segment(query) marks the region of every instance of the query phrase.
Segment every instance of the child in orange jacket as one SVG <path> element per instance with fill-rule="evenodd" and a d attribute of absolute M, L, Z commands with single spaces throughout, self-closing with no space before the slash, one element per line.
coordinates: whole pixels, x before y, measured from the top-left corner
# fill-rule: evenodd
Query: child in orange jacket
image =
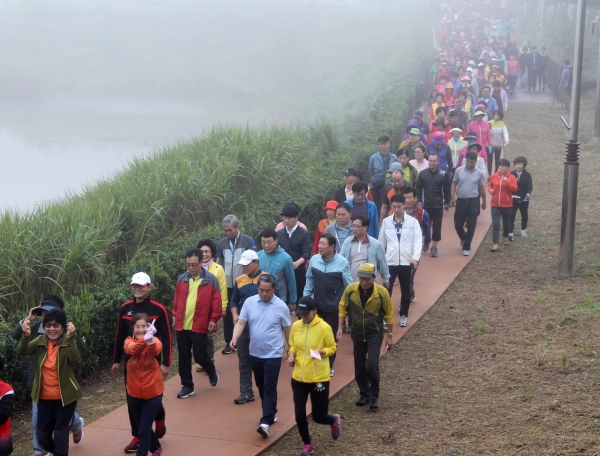
<path fill-rule="evenodd" d="M 162 351 L 162 342 L 154 336 L 156 329 L 153 322 L 149 324 L 148 314 L 138 313 L 131 316 L 131 325 L 133 337 L 127 337 L 124 344 L 124 352 L 128 355 L 127 366 L 127 404 L 131 415 L 137 422 L 139 443 L 137 454 L 147 456 L 149 451 L 155 456 L 162 456 L 162 448 L 156 435 L 152 428 L 152 424 L 161 405 L 164 391 L 164 382 L 159 362 L 157 358 Z"/>
<path fill-rule="evenodd" d="M 493 243 L 492 252 L 497 252 L 499 249 L 499 238 L 500 220 L 502 218 L 504 246 L 508 245 L 509 225 L 513 205 L 512 193 L 517 191 L 518 185 L 516 178 L 509 172 L 510 168 L 510 162 L 505 158 L 498 160 L 499 170 L 491 176 L 488 185 L 488 190 L 491 196 L 490 201 L 493 226 L 492 234 L 493 238 Z"/>

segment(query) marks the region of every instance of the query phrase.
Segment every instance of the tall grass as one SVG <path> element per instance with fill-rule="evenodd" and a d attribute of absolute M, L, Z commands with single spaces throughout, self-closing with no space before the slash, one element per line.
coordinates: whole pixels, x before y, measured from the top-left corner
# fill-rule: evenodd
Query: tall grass
<path fill-rule="evenodd" d="M 0 303 L 7 312 L 26 308 L 38 301 L 42 293 L 59 292 L 68 295 L 76 291 L 82 284 L 93 283 L 108 273 L 113 265 L 134 259 L 154 244 L 216 221 L 226 213 L 243 210 L 267 200 L 285 184 L 303 185 L 320 156 L 336 152 L 336 137 L 332 125 L 322 122 L 307 129 L 299 125 L 281 126 L 268 125 L 255 129 L 236 127 L 215 127 L 204 136 L 160 151 L 147 159 L 134 159 L 129 168 L 113 177 L 89 186 L 80 195 L 70 194 L 63 201 L 43 205 L 26 214 L 10 211 L 0 215 Z"/>

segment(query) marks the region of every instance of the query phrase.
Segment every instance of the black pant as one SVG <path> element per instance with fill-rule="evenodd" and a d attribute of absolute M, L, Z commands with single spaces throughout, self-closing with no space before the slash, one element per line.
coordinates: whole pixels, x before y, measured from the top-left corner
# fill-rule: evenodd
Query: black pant
<path fill-rule="evenodd" d="M 454 218 L 455 229 L 461 241 L 463 241 L 463 250 L 471 250 L 471 244 L 474 234 L 479 213 L 479 197 L 475 197 L 467 199 L 457 198 L 457 200 Z M 465 232 L 464 227 L 466 221 L 467 231 Z"/>
<path fill-rule="evenodd" d="M 138 436 L 138 426 L 137 422 L 131 411 L 128 407 L 128 413 L 131 429 L 132 436 Z M 166 413 L 163 405 L 161 401 L 161 403 L 155 418 L 153 419 L 156 421 L 164 421 L 166 417 Z M 127 384 L 127 364 L 125 361 L 124 371 L 124 375 L 125 385 Z M 128 401 L 129 396 L 126 391 L 126 397 Z"/>
<path fill-rule="evenodd" d="M 528 88 L 531 89 L 535 89 L 538 78 L 539 70 L 538 68 L 529 68 L 528 71 Z"/>
<path fill-rule="evenodd" d="M 67 405 L 63 406 L 61 400 L 44 400 L 40 399 L 37 404 L 38 410 L 36 429 L 37 439 L 42 448 L 56 456 L 64 456 L 68 455 L 69 449 L 69 434 L 70 428 L 76 408 L 77 402 L 73 402 Z"/>
<path fill-rule="evenodd" d="M 488 154 L 488 159 L 487 163 L 488 173 L 490 177 L 492 174 L 492 159 L 495 159 L 494 173 L 497 172 L 499 167 L 498 162 L 500 158 L 502 150 L 502 147 L 492 147 L 492 152 Z"/>
<path fill-rule="evenodd" d="M 441 241 L 441 231 L 443 214 L 444 208 L 423 208 L 429 213 L 432 230 L 432 241 Z"/>
<path fill-rule="evenodd" d="M 152 424 L 162 403 L 162 394 L 150 399 L 144 399 L 138 398 L 128 395 L 127 400 L 129 415 L 134 417 L 138 430 L 139 446 L 137 452 L 137 456 L 147 456 L 149 451 L 152 453 L 161 447 L 157 436 L 152 428 Z"/>
<path fill-rule="evenodd" d="M 522 201 L 518 203 L 514 201 L 512 207 L 512 211 L 509 224 L 509 232 L 514 234 L 514 224 L 518 210 L 521 214 L 521 230 L 526 230 L 528 222 L 528 211 L 529 201 Z"/>
<path fill-rule="evenodd" d="M 208 341 L 207 334 L 197 333 L 190 330 L 176 331 L 176 337 L 178 346 L 179 358 L 179 373 L 182 385 L 187 387 L 193 389 L 194 385 L 192 375 L 192 353 L 196 362 L 201 365 L 204 371 L 211 377 L 215 370 L 215 366 L 208 351 Z"/>
<path fill-rule="evenodd" d="M 315 383 L 305 383 L 296 381 L 292 378 L 291 383 L 293 394 L 295 413 L 295 417 L 299 432 L 304 444 L 311 444 L 306 411 L 306 405 L 309 395 L 311 400 L 312 412 L 313 419 L 316 423 L 330 425 L 335 424 L 335 418 L 328 414 L 329 396 L 329 382 Z"/>
<path fill-rule="evenodd" d="M 297 296 L 295 297 L 290 296 L 288 304 L 294 299 L 297 304 L 299 299 L 303 296 L 304 289 L 306 282 L 306 268 L 305 264 L 298 266 L 298 268 L 294 270 L 297 289 Z"/>
<path fill-rule="evenodd" d="M 325 322 L 329 324 L 333 331 L 334 337 L 337 333 L 339 325 L 339 312 L 326 312 L 319 309 L 317 313 Z M 330 366 L 332 369 L 336 358 L 336 353 L 329 357 Z"/>
<path fill-rule="evenodd" d="M 261 398 L 263 415 L 260 420 L 260 424 L 272 425 L 277 411 L 277 388 L 278 380 L 281 364 L 281 358 L 261 358 L 250 356 L 250 361 L 256 384 Z"/>
<path fill-rule="evenodd" d="M 376 204 L 377 208 L 377 213 L 380 214 L 382 201 L 382 195 L 383 185 L 379 187 L 371 187 L 371 193 L 374 201 L 372 201 Z M 374 223 L 374 220 L 369 222 Z"/>
<path fill-rule="evenodd" d="M 499 244 L 499 238 L 500 222 L 502 219 L 503 234 L 503 238 L 508 239 L 509 229 L 509 224 L 511 213 L 512 207 L 503 208 L 497 207 L 491 207 L 492 225 L 492 230 L 493 244 Z"/>
<path fill-rule="evenodd" d="M 355 379 L 360 391 L 361 397 L 378 399 L 379 393 L 380 374 L 379 369 L 379 356 L 382 343 L 381 339 L 365 342 L 352 339 L 354 348 L 354 359 Z"/>
<path fill-rule="evenodd" d="M 225 316 L 223 319 L 224 321 L 224 339 L 227 345 L 229 344 L 232 338 L 234 326 L 233 319 L 230 307 L 230 303 L 233 292 L 233 288 L 227 288 L 228 303 Z"/>
<path fill-rule="evenodd" d="M 401 292 L 401 298 L 400 315 L 407 317 L 409 309 L 411 297 L 411 281 L 413 265 L 397 265 L 395 266 L 389 266 L 390 277 L 388 290 L 391 298 L 396 276 L 399 280 Z"/>
<path fill-rule="evenodd" d="M 515 75 L 509 75 L 508 79 L 509 83 L 509 87 L 511 92 L 515 92 L 514 91 L 517 81 L 518 77 L 515 73 Z"/>

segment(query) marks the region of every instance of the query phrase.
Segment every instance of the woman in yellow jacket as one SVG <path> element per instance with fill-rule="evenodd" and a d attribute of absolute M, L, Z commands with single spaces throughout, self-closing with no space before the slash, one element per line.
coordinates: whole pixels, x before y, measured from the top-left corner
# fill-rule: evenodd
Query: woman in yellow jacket
<path fill-rule="evenodd" d="M 336 344 L 331 327 L 316 314 L 317 310 L 316 303 L 312 298 L 307 296 L 300 299 L 297 304 L 296 313 L 301 319 L 295 322 L 292 326 L 289 339 L 288 363 L 295 368 L 291 379 L 295 409 L 295 416 L 298 429 L 304 444 L 300 456 L 308 456 L 314 452 L 314 447 L 311 441 L 308 426 L 306 410 L 306 403 L 309 396 L 311 400 L 313 420 L 318 423 L 331 425 L 332 439 L 337 440 L 341 432 L 341 420 L 338 414 L 328 415 L 329 397 L 330 367 L 328 358 L 336 353 Z"/>

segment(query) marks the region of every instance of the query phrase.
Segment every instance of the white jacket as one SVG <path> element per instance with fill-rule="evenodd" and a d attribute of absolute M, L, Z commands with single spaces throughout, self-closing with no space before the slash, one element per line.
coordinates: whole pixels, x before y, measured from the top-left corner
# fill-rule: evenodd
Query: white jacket
<path fill-rule="evenodd" d="M 389 266 L 409 265 L 412 260 L 419 261 L 422 249 L 422 233 L 419 222 L 414 218 L 405 213 L 400 241 L 399 245 L 394 222 L 394 215 L 389 216 L 384 219 L 380 230 L 379 241 L 385 252 L 387 262 Z"/>

